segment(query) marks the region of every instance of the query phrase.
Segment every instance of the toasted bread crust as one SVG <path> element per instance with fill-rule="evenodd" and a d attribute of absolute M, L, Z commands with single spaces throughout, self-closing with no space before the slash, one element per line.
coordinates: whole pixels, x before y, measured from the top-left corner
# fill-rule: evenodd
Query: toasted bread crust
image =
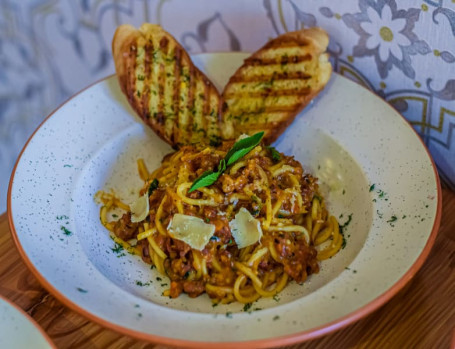
<path fill-rule="evenodd" d="M 211 82 L 200 70 L 195 67 L 186 51 L 172 36 L 157 25 L 149 24 L 143 24 L 138 30 L 129 25 L 122 25 L 116 29 L 112 44 L 112 48 L 115 66 L 120 85 L 130 104 L 140 117 L 164 140 L 176 148 L 180 145 L 202 143 L 217 143 L 220 138 L 220 120 L 219 116 L 220 100 L 219 93 Z"/>
<path fill-rule="evenodd" d="M 252 134 L 259 131 L 265 131 L 264 142 L 269 143 L 275 141 L 294 119 L 299 112 L 322 90 L 330 78 L 332 68 L 328 60 L 328 55 L 324 53 L 329 41 L 326 32 L 319 28 L 311 28 L 284 34 L 270 41 L 259 50 L 246 59 L 243 64 L 230 79 L 222 94 L 222 117 L 223 121 L 222 136 L 225 140 L 236 138 L 243 133 Z"/>

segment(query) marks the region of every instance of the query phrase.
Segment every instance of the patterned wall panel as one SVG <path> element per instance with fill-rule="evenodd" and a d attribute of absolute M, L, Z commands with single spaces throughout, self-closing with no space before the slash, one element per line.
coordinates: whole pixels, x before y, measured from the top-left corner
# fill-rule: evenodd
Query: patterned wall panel
<path fill-rule="evenodd" d="M 110 43 L 116 26 L 123 23 L 139 25 L 144 21 L 158 23 L 171 32 L 191 53 L 221 51 L 251 51 L 257 49 L 270 38 L 284 32 L 317 25 L 326 29 L 331 37 L 329 48 L 336 71 L 372 90 L 390 103 L 406 117 L 420 135 L 436 160 L 441 176 L 451 188 L 455 187 L 455 0 L 399 0 L 354 0 L 337 2 L 326 0 L 264 0 L 260 1 L 222 0 L 27 0 L 0 0 L 0 167 L 0 212 L 5 210 L 7 185 L 12 168 L 22 146 L 33 131 L 50 111 L 78 90 L 114 71 L 110 50 Z"/>

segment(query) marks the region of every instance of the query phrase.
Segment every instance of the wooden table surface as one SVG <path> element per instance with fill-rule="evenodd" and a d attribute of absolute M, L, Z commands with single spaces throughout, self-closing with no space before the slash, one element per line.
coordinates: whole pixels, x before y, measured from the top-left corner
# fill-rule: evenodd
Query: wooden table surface
<path fill-rule="evenodd" d="M 292 348 L 448 348 L 454 345 L 453 340 L 455 322 L 455 193 L 443 188 L 443 209 L 441 227 L 429 257 L 410 283 L 386 304 L 376 311 L 358 322 L 330 335 L 305 343 L 292 346 Z M 14 302 L 27 312 L 48 334 L 58 348 L 163 348 L 162 346 L 145 343 L 104 328 L 67 308 L 46 291 L 23 263 L 12 240 L 6 214 L 0 216 L 0 294 Z"/>

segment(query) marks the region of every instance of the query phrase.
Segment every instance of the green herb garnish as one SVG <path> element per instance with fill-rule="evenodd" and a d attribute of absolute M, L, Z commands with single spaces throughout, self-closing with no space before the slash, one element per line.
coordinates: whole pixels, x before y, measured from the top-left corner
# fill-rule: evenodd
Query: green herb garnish
<path fill-rule="evenodd" d="M 353 214 L 349 214 L 351 215 L 348 215 L 348 219 L 347 220 L 344 224 L 340 225 L 339 226 L 340 232 L 343 236 L 344 234 L 344 230 L 351 222 Z"/>
<path fill-rule="evenodd" d="M 281 155 L 275 148 L 271 146 L 268 146 L 266 147 L 271 153 L 273 161 L 277 162 L 281 160 Z"/>
<path fill-rule="evenodd" d="M 378 197 L 380 198 L 384 198 L 386 194 L 383 190 L 378 190 L 377 193 L 378 193 Z"/>
<path fill-rule="evenodd" d="M 198 178 L 194 181 L 191 187 L 188 192 L 189 193 L 195 190 L 200 188 L 209 186 L 215 182 L 219 178 L 222 173 L 220 172 L 206 171 Z"/>
<path fill-rule="evenodd" d="M 159 183 L 157 179 L 154 179 L 151 183 L 148 190 L 148 196 L 150 196 L 153 192 L 155 190 L 158 188 Z"/>
<path fill-rule="evenodd" d="M 322 202 L 322 197 L 320 195 L 316 194 L 314 194 L 313 197 L 314 198 L 318 199 L 319 202 Z"/>
<path fill-rule="evenodd" d="M 246 312 L 251 308 L 252 304 L 253 303 L 246 303 L 243 308 L 243 311 Z"/>
<path fill-rule="evenodd" d="M 393 222 L 397 221 L 398 218 L 394 215 L 386 222 L 389 223 L 393 223 Z M 392 224 L 390 225 L 394 226 Z"/>
<path fill-rule="evenodd" d="M 195 190 L 200 188 L 209 186 L 216 182 L 216 181 L 226 169 L 229 166 L 240 159 L 247 154 L 259 144 L 265 132 L 262 131 L 254 135 L 240 140 L 236 142 L 226 155 L 224 159 L 220 160 L 218 166 L 217 171 L 208 171 L 204 172 L 201 176 L 194 181 L 188 192 L 189 193 Z"/>
<path fill-rule="evenodd" d="M 344 249 L 346 246 L 347 242 L 345 237 L 344 236 L 343 234 L 342 239 L 342 244 L 341 249 Z"/>
<path fill-rule="evenodd" d="M 72 232 L 65 227 L 66 226 L 61 226 L 60 228 L 64 233 L 64 234 L 68 236 L 72 235 Z"/>
<path fill-rule="evenodd" d="M 226 163 L 227 167 L 231 165 L 247 154 L 259 144 L 265 132 L 261 131 L 252 136 L 242 139 L 236 142 L 233 147 L 229 150 L 225 158 Z"/>
<path fill-rule="evenodd" d="M 113 249 L 112 247 L 111 250 L 115 253 L 120 253 L 124 249 L 122 245 L 116 242 L 115 241 L 115 245 Z"/>

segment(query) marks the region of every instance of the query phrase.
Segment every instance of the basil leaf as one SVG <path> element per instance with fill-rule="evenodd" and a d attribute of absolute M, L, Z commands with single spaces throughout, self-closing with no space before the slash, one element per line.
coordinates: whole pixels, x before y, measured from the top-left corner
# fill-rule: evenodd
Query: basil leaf
<path fill-rule="evenodd" d="M 226 169 L 226 163 L 225 159 L 221 159 L 223 160 L 220 160 L 218 167 L 218 172 L 223 173 Z"/>
<path fill-rule="evenodd" d="M 252 136 L 243 139 L 236 142 L 226 155 L 224 159 L 221 159 L 218 165 L 217 171 L 208 171 L 204 172 L 201 176 L 194 181 L 188 192 L 189 193 L 199 188 L 209 186 L 216 182 L 216 181 L 225 170 L 230 165 L 237 161 L 248 153 L 257 146 L 260 142 L 265 132 L 262 131 Z"/>
<path fill-rule="evenodd" d="M 267 146 L 266 148 L 271 152 L 272 158 L 275 162 L 277 162 L 281 160 L 281 155 L 275 148 L 271 146 Z"/>
<path fill-rule="evenodd" d="M 257 146 L 260 142 L 265 132 L 262 131 L 257 133 L 252 136 L 237 141 L 234 145 L 229 151 L 225 157 L 226 165 L 229 166 L 244 156 Z"/>
<path fill-rule="evenodd" d="M 206 171 L 198 178 L 194 181 L 192 185 L 188 191 L 188 193 L 190 193 L 198 188 L 210 186 L 212 184 L 218 179 L 221 174 L 221 172 Z"/>
<path fill-rule="evenodd" d="M 148 196 L 150 196 L 153 192 L 155 190 L 158 188 L 159 183 L 157 179 L 154 179 L 151 183 L 148 189 Z"/>

